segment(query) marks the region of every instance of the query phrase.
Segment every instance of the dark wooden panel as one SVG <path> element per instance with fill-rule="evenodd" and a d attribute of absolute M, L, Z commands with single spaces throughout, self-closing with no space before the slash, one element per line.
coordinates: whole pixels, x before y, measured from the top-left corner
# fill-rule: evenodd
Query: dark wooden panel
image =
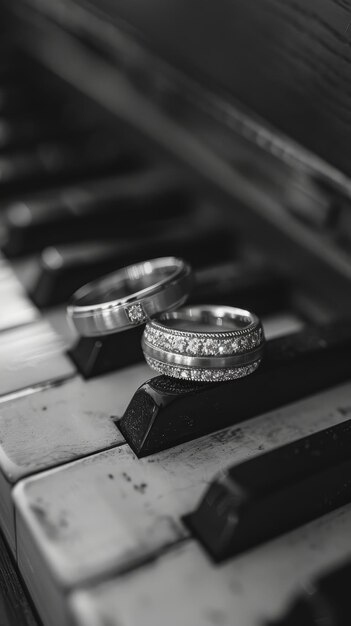
<path fill-rule="evenodd" d="M 350 174 L 351 142 L 351 4 L 345 0 L 234 0 L 224 0 L 214 3 L 209 0 L 150 0 L 146 3 L 142 0 L 126 1 L 98 0 L 77 0 L 70 3 L 87 6 L 92 11 L 101 10 L 109 20 L 114 20 L 125 29 L 132 25 L 140 38 L 156 53 L 227 97 L 234 97 L 275 126 L 335 166 Z"/>

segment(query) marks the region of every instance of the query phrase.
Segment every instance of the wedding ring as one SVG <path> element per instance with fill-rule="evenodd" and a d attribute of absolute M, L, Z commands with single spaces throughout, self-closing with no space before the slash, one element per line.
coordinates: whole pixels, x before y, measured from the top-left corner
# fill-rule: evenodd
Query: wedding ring
<path fill-rule="evenodd" d="M 191 289 L 193 278 L 190 266 L 182 260 L 174 257 L 165 257 L 134 264 L 119 270 L 84 286 L 75 292 L 67 308 L 67 314 L 81 336 L 99 336 L 119 332 L 144 323 L 152 315 L 181 306 L 186 300 Z"/>
<path fill-rule="evenodd" d="M 255 371 L 261 362 L 265 340 L 262 325 L 258 317 L 251 312 L 232 307 L 222 306 L 201 305 L 184 307 L 176 311 L 164 313 L 148 321 L 143 334 L 142 345 L 145 358 L 150 367 L 162 374 L 182 379 L 203 382 L 213 382 L 231 380 L 248 375 Z"/>

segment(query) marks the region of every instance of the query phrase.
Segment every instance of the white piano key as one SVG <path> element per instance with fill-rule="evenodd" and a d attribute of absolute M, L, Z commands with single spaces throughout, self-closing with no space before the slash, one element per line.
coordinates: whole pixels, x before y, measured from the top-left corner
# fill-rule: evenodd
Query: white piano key
<path fill-rule="evenodd" d="M 151 372 L 146 365 L 140 365 L 87 382 L 78 376 L 59 385 L 0 405 L 0 524 L 11 548 L 15 551 L 14 513 L 10 487 L 22 478 L 108 448 L 119 445 L 125 441 L 111 418 L 122 415 L 136 388 L 151 376 Z"/>
<path fill-rule="evenodd" d="M 20 569 L 43 619 L 52 625 L 59 626 L 65 624 L 64 596 L 67 591 L 97 578 L 133 567 L 170 545 L 186 537 L 188 533 L 181 521 L 181 516 L 193 509 L 215 474 L 224 467 L 311 433 L 347 418 L 351 411 L 351 384 L 347 384 L 282 409 L 200 439 L 140 460 L 135 457 L 127 445 L 98 454 L 23 481 L 14 490 L 17 533 L 17 556 Z"/>
<path fill-rule="evenodd" d="M 331 568 L 346 558 L 351 558 L 350 530 L 351 520 L 351 506 L 349 505 L 277 539 L 219 565 L 214 565 L 194 539 L 174 548 L 154 562 L 128 574 L 73 593 L 70 599 L 72 618 L 75 626 L 159 626 L 220 626 L 261 626 L 280 614 L 288 600 L 302 584 L 325 568 Z"/>
<path fill-rule="evenodd" d="M 0 317 L 0 331 L 2 331 L 32 322 L 38 318 L 39 314 L 37 309 L 30 301 L 26 295 L 20 282 L 8 264 L 4 261 L 0 259 L 0 298 L 1 302 Z"/>
<path fill-rule="evenodd" d="M 25 295 L 18 293 L 15 294 L 1 291 L 0 292 L 0 297 L 2 302 L 0 312 L 0 331 L 4 331 L 23 325 L 28 324 L 38 319 L 39 315 L 38 311 Z"/>
<path fill-rule="evenodd" d="M 37 255 L 33 254 L 35 255 L 27 256 L 23 259 L 17 259 L 12 262 L 11 266 L 19 282 L 23 288 L 26 292 L 30 292 L 38 277 L 38 264 Z"/>
<path fill-rule="evenodd" d="M 45 313 L 45 317 L 58 334 L 64 339 L 69 346 L 73 346 L 75 342 L 78 338 L 78 334 L 72 322 L 67 318 L 66 311 L 66 307 L 54 307 L 49 310 Z"/>
<path fill-rule="evenodd" d="M 71 360 L 66 356 L 64 343 L 47 322 L 39 321 L 0 334 L 0 369 L 2 374 L 0 380 L 0 403 L 6 400 L 7 395 L 51 382 L 70 377 L 76 372 Z"/>
<path fill-rule="evenodd" d="M 7 261 L 0 257 L 0 293 L 4 290 L 8 291 L 12 291 L 14 293 L 19 293 L 24 294 L 25 290 L 19 278 L 11 265 Z"/>

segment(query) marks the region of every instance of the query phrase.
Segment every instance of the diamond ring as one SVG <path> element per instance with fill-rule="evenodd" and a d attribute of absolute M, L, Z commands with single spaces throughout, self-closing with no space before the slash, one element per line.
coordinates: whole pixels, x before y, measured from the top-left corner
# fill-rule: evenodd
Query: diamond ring
<path fill-rule="evenodd" d="M 185 261 L 174 257 L 165 257 L 134 264 L 119 270 L 86 285 L 76 291 L 67 307 L 67 314 L 81 336 L 99 336 L 119 332 L 144 323 L 150 317 L 156 314 L 176 308 L 184 304 L 191 290 L 193 279 L 191 268 Z"/>
<path fill-rule="evenodd" d="M 145 328 L 142 340 L 142 346 L 145 358 L 150 367 L 162 374 L 182 379 L 203 382 L 213 382 L 231 380 L 245 376 L 255 371 L 259 365 L 262 357 L 265 340 L 261 322 L 255 314 L 238 308 L 223 306 L 200 305 L 183 307 L 182 309 L 161 314 L 149 321 Z"/>

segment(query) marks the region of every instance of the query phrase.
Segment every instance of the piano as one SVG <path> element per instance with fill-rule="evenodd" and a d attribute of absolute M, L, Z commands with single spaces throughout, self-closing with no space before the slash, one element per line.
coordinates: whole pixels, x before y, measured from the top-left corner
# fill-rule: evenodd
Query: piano
<path fill-rule="evenodd" d="M 215 5 L 207 0 L 133 0 L 1 0 L 0 5 L 0 603 L 0 626 L 345 626 L 350 624 L 351 437 L 351 141 L 351 4 L 344 0 L 223 0 Z M 260 369 L 244 379 L 209 384 L 189 382 L 158 375 L 145 363 L 140 345 L 142 328 L 100 337 L 80 337 L 66 319 L 66 305 L 74 291 L 85 283 L 131 263 L 168 255 L 182 256 L 193 265 L 196 280 L 189 302 L 236 306 L 255 311 L 261 317 L 268 345 Z"/>

